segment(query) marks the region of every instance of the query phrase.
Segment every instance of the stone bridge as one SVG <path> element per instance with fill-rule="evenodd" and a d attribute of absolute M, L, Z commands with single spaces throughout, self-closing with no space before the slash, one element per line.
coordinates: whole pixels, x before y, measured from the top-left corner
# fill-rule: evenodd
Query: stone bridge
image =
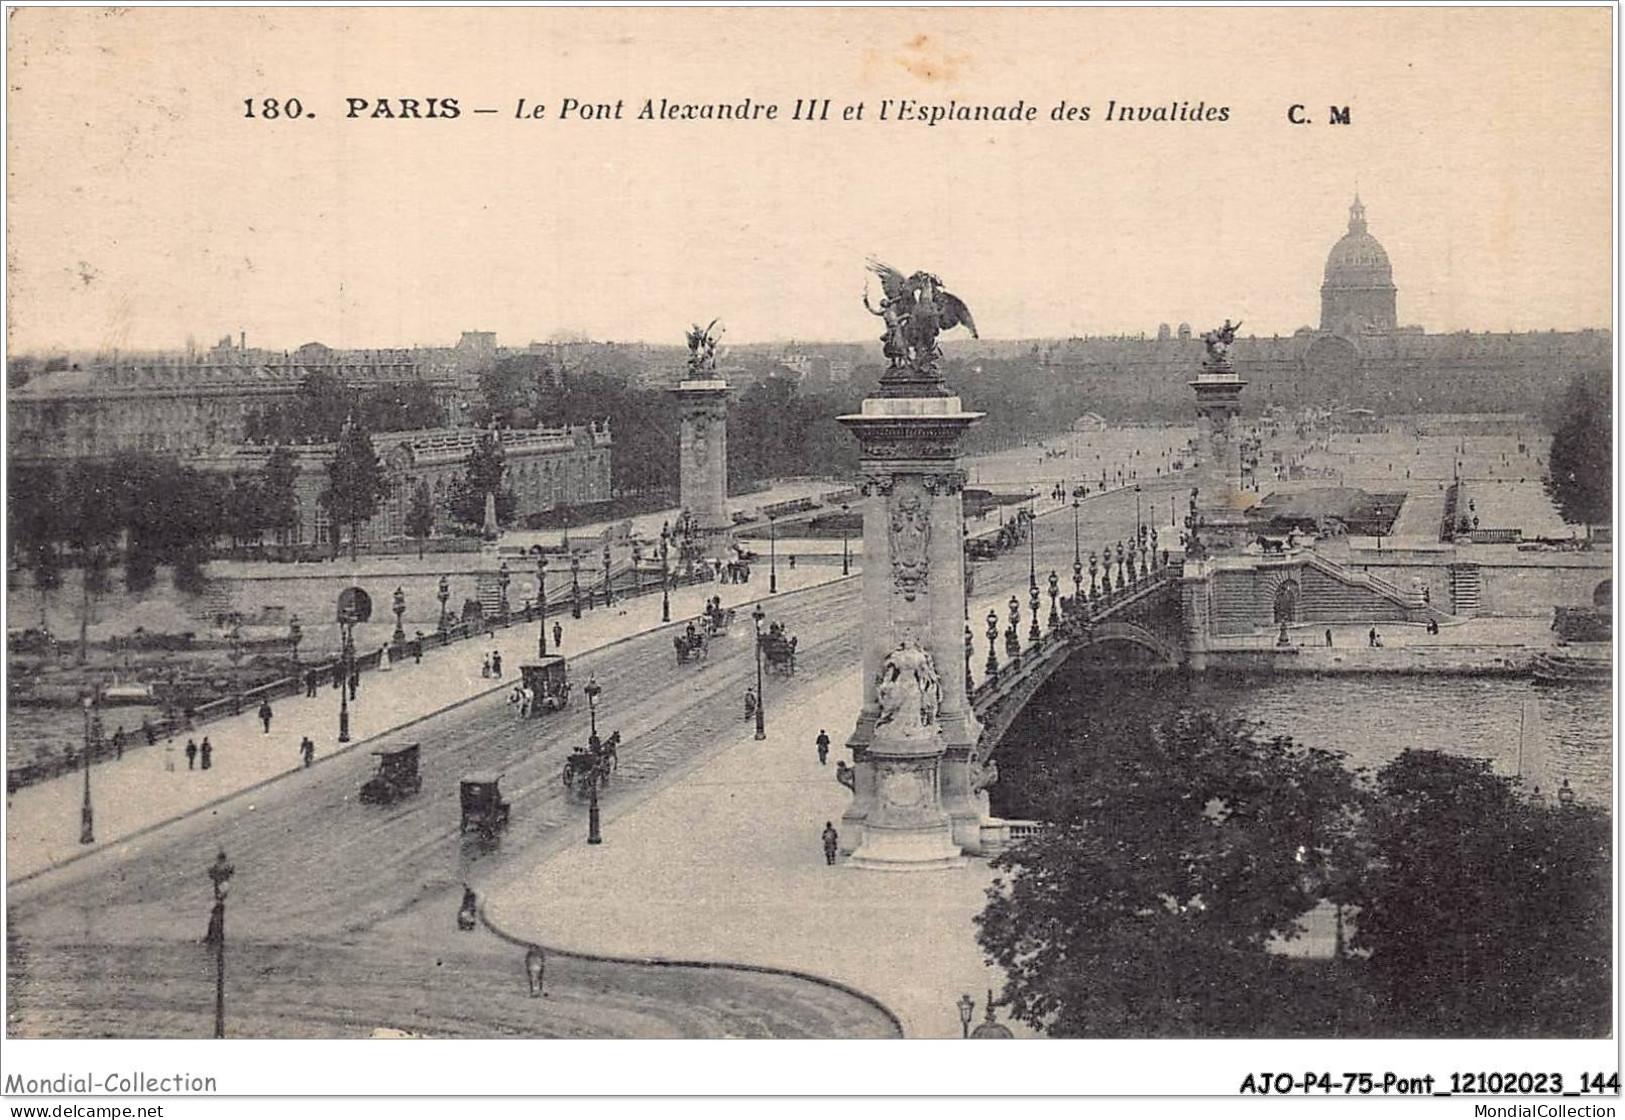
<path fill-rule="evenodd" d="M 1181 601 L 1181 566 L 1177 563 L 1122 574 L 1119 585 L 1061 600 L 1061 610 L 1054 625 L 1028 640 L 998 665 L 982 664 L 980 679 L 971 693 L 972 706 L 983 727 L 978 754 L 986 761 L 1032 696 L 1070 659 L 1098 653 L 1103 662 L 1140 671 L 1178 668 L 1186 660 Z"/>

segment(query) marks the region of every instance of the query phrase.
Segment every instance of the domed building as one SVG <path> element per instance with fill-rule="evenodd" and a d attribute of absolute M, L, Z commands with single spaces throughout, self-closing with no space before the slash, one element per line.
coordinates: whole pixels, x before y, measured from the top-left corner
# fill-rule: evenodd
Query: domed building
<path fill-rule="evenodd" d="M 1322 300 L 1321 331 L 1347 336 L 1373 332 L 1388 332 L 1397 329 L 1396 294 L 1389 258 L 1382 245 L 1369 233 L 1363 205 L 1357 195 L 1351 205 L 1348 231 L 1333 247 L 1327 259 L 1321 293 Z"/>

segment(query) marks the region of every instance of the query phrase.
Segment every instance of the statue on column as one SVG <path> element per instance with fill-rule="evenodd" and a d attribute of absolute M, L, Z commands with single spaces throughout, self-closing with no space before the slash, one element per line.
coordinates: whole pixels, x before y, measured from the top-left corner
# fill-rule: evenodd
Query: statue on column
<path fill-rule="evenodd" d="M 719 339 L 722 331 L 716 327 L 720 319 L 714 319 L 703 329 L 697 324 L 692 325 L 687 334 L 687 342 L 690 352 L 688 362 L 689 378 L 703 380 L 715 375 Z"/>
<path fill-rule="evenodd" d="M 872 257 L 867 261 L 868 269 L 880 278 L 885 295 L 878 310 L 870 305 L 866 289 L 863 302 L 870 313 L 883 318 L 887 332 L 881 337 L 890 370 L 908 370 L 918 376 L 937 377 L 941 352 L 936 340 L 940 333 L 962 325 L 975 337 L 979 337 L 971 314 L 964 302 L 945 289 L 937 276 L 922 271 L 906 277 L 898 270 Z"/>
<path fill-rule="evenodd" d="M 1240 321 L 1233 326 L 1227 318 L 1221 328 L 1206 332 L 1201 336 L 1206 348 L 1205 367 L 1215 370 L 1227 370 L 1231 368 L 1229 353 L 1241 325 Z"/>

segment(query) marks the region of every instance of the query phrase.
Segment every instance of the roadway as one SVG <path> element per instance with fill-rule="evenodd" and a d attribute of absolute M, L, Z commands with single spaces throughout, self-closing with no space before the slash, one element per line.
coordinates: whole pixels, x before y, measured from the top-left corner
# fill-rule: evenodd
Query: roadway
<path fill-rule="evenodd" d="M 236 864 L 229 910 L 228 1014 L 231 1034 L 286 1037 L 364 1034 L 382 1028 L 434 1035 L 510 1035 L 868 1037 L 895 1033 L 891 1021 L 861 1000 L 799 980 L 759 974 L 554 960 L 545 1001 L 527 999 L 517 950 L 485 931 L 458 933 L 453 920 L 464 882 L 479 887 L 584 839 L 585 809 L 559 781 L 563 758 L 588 735 L 589 715 L 580 687 L 591 672 L 601 684 L 599 731 L 623 734 L 619 771 L 603 797 L 606 824 L 707 759 L 723 727 L 743 720 L 741 696 L 756 674 L 747 615 L 741 610 L 731 634 L 713 642 L 705 665 L 676 665 L 669 635 L 661 630 L 571 660 L 576 693 L 567 711 L 526 722 L 496 693 L 377 740 L 376 747 L 421 742 L 423 792 L 391 807 L 361 806 L 356 795 L 373 762 L 365 750 L 344 754 L 12 887 L 8 909 L 9 1028 L 21 1036 L 206 1036 L 212 1027 L 213 959 L 200 943 L 212 898 L 204 869 L 220 846 Z M 863 619 L 857 579 L 775 597 L 768 616 L 799 636 L 797 678 L 767 685 L 768 720 L 777 700 L 812 690 L 856 659 Z M 458 834 L 457 780 L 470 771 L 501 771 L 513 823 L 495 846 Z M 1132 534 L 1135 501 L 1132 487 L 1084 503 L 1083 546 Z M 1041 519 L 1036 546 L 1041 585 L 1052 567 L 1070 592 L 1072 518 L 1065 512 Z M 1020 591 L 1025 611 L 1026 548 L 977 566 L 976 601 L 996 601 Z M 1178 486 L 1143 482 L 1146 499 Z M 607 892 L 636 886 L 604 883 Z"/>

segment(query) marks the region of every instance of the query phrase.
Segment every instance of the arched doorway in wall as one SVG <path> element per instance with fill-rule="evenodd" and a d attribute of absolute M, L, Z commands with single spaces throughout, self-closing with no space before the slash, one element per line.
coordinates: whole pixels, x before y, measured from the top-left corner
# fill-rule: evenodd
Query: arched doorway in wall
<path fill-rule="evenodd" d="M 1612 609 L 1612 582 L 1611 578 L 1601 581 L 1593 590 L 1593 606 L 1600 608 Z"/>
<path fill-rule="evenodd" d="M 1292 624 L 1299 621 L 1300 589 L 1297 580 L 1288 579 L 1282 582 L 1276 589 L 1273 602 L 1273 621 L 1277 624 L 1285 623 Z"/>

